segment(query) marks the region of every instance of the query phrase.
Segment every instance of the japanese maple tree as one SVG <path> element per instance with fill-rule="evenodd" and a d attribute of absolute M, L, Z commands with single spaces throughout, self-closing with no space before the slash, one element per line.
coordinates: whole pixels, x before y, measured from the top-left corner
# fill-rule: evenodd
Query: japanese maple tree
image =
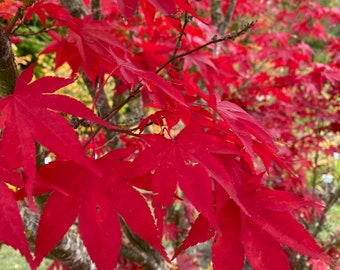
<path fill-rule="evenodd" d="M 306 179 L 311 155 L 324 150 L 321 144 L 326 134 L 339 132 L 340 44 L 339 37 L 340 9 L 322 6 L 315 1 L 252 1 L 124 0 L 69 0 L 24 1 L 2 0 L 0 7 L 0 242 L 19 250 L 33 269 L 37 269 L 46 256 L 55 260 L 51 267 L 62 267 L 66 269 L 198 269 L 197 261 L 185 252 L 187 248 L 202 243 L 209 243 L 213 269 L 243 269 L 247 263 L 254 269 L 286 269 L 297 268 L 309 261 L 336 268 L 337 254 L 336 249 L 319 245 L 315 239 L 325 221 L 325 214 L 340 196 L 338 187 L 325 207 L 315 191 L 316 179 L 309 190 Z M 329 154 L 340 150 L 333 145 L 325 150 Z"/>

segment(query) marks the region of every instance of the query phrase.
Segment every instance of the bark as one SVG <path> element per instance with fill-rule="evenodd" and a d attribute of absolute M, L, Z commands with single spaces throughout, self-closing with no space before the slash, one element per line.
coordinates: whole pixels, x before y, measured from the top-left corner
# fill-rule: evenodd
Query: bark
<path fill-rule="evenodd" d="M 13 93 L 18 75 L 18 71 L 16 66 L 15 61 L 14 55 L 12 51 L 10 38 L 6 35 L 3 29 L 0 24 L 0 98 L 6 97 L 8 95 Z"/>
<path fill-rule="evenodd" d="M 91 3 L 91 10 L 93 14 L 93 19 L 96 20 L 100 20 L 102 17 L 100 6 L 100 0 L 92 0 Z"/>
<path fill-rule="evenodd" d="M 228 8 L 224 17 L 224 21 L 219 24 L 218 29 L 219 33 L 222 35 L 224 35 L 230 24 L 234 11 L 237 1 L 238 0 L 230 0 L 230 2 Z"/>
<path fill-rule="evenodd" d="M 111 110 L 112 109 L 110 105 L 109 104 L 107 96 L 104 90 L 101 91 L 98 97 L 96 97 L 96 93 L 99 91 L 101 86 L 99 82 L 94 86 L 93 87 L 92 83 L 84 73 L 82 73 L 82 77 L 86 86 L 88 91 L 94 101 L 96 98 L 96 104 L 95 104 L 98 114 L 99 117 L 103 117 L 108 114 Z M 119 144 L 119 137 L 117 133 L 111 130 L 105 128 L 104 133 L 105 131 L 105 136 L 107 140 L 107 146 L 111 149 L 116 149 Z M 117 119 L 113 118 L 112 118 L 108 120 L 111 124 L 116 125 Z"/>
<path fill-rule="evenodd" d="M 94 264 L 92 263 L 84 245 L 76 229 L 71 229 L 64 237 L 56 247 L 52 250 L 47 257 L 59 261 L 66 266 L 71 270 L 91 270 L 96 269 Z M 35 247 L 35 243 L 40 215 L 31 211 L 26 206 L 20 206 L 20 212 L 22 217 L 24 221 L 25 231 L 30 245 L 30 249 L 33 251 Z"/>
<path fill-rule="evenodd" d="M 237 1 L 238 0 L 230 0 L 229 3 L 226 13 L 222 19 L 222 17 L 221 0 L 212 0 L 211 7 L 211 18 L 214 25 L 217 26 L 219 34 L 223 36 L 228 28 L 230 24 L 235 8 Z"/>
<path fill-rule="evenodd" d="M 217 26 L 221 21 L 222 17 L 221 2 L 221 0 L 212 0 L 211 7 L 211 17 L 213 24 Z"/>
<path fill-rule="evenodd" d="M 60 0 L 60 3 L 67 8 L 70 13 L 73 17 L 80 17 L 83 15 L 88 15 L 89 13 L 88 9 L 87 9 L 82 0 Z"/>

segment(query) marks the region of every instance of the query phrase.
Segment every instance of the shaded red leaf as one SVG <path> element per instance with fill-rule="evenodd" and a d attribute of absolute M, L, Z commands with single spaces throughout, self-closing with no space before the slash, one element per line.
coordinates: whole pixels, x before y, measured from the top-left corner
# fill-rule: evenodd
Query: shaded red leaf
<path fill-rule="evenodd" d="M 261 229 L 265 231 L 270 235 L 277 241 L 290 247 L 294 249 L 300 253 L 304 254 L 313 258 L 321 259 L 327 263 L 331 263 L 330 258 L 326 255 L 322 253 L 322 251 L 314 239 L 305 228 L 292 217 L 292 215 L 286 212 L 280 212 L 268 210 L 267 209 L 263 210 L 258 208 L 256 210 L 251 212 L 251 217 L 254 223 L 256 223 Z"/>
<path fill-rule="evenodd" d="M 199 133 L 194 129 L 185 129 L 173 140 L 166 139 L 159 135 L 147 135 L 143 136 L 150 147 L 137 156 L 135 162 L 136 170 L 147 172 L 154 170 L 153 183 L 153 190 L 157 196 L 153 202 L 158 204 L 155 209 L 166 207 L 172 202 L 172 198 L 177 183 L 185 195 L 193 204 L 195 208 L 199 211 L 216 226 L 215 218 L 212 211 L 213 207 L 212 203 L 213 199 L 212 195 L 211 176 L 210 168 L 207 168 L 206 164 L 211 163 L 211 165 L 220 168 L 225 172 L 222 165 L 219 166 L 219 161 L 212 156 L 210 152 L 221 152 L 225 151 L 228 153 L 231 151 L 227 144 L 217 138 L 203 133 Z M 199 147 L 204 144 L 205 151 Z M 145 165 L 145 160 L 149 161 Z M 161 215 L 160 220 L 164 219 Z M 195 136 L 195 140 L 191 139 Z M 164 189 L 165 185 L 168 189 Z"/>
<path fill-rule="evenodd" d="M 114 33 L 111 32 L 112 28 L 106 21 L 94 21 L 90 15 L 82 19 L 76 18 L 67 23 L 68 31 L 67 36 L 63 38 L 54 32 L 48 32 L 54 40 L 40 53 L 44 54 L 54 52 L 56 52 L 56 61 L 55 68 L 57 68 L 66 62 L 69 64 L 72 69 L 74 74 L 79 71 L 80 66 L 85 73 L 91 80 L 94 83 L 97 77 L 102 78 L 105 73 L 110 73 L 117 68 L 117 63 L 115 59 L 120 57 L 124 58 L 124 55 L 130 53 L 121 42 L 119 42 Z"/>
<path fill-rule="evenodd" d="M 0 180 L 0 242 L 2 242 L 13 247 L 14 249 L 18 249 L 22 255 L 26 258 L 27 262 L 32 265 L 32 258 L 31 254 L 29 250 L 28 243 L 26 239 L 24 226 L 20 215 L 17 202 L 12 191 Z"/>
<path fill-rule="evenodd" d="M 80 232 L 90 256 L 99 269 L 113 269 L 117 263 L 122 236 L 118 219 L 118 215 L 141 237 L 159 251 L 162 255 L 166 256 L 150 210 L 142 195 L 131 186 L 120 179 L 129 177 L 126 171 L 130 163 L 125 161 L 131 151 L 126 148 L 110 152 L 107 156 L 92 162 L 101 173 L 96 175 L 89 168 L 78 165 L 70 161 L 57 161 L 41 167 L 39 171 L 40 181 L 46 181 L 63 189 L 65 193 L 54 192 L 50 197 L 45 205 L 38 229 L 36 253 L 37 263 L 55 246 L 78 215 Z M 60 211 L 52 211 L 60 202 L 64 205 L 59 207 Z M 58 226 L 53 225 L 58 219 L 64 221 Z M 139 226 L 142 221 L 144 226 Z M 132 202 L 134 207 L 130 208 Z"/>
<path fill-rule="evenodd" d="M 264 188 L 252 194 L 248 194 L 247 198 L 252 206 L 252 207 L 257 208 L 265 208 L 270 210 L 279 211 L 286 211 L 291 212 L 294 210 L 304 207 L 323 207 L 317 204 L 317 202 L 305 200 L 302 198 L 300 198 L 293 194 L 288 192 L 276 190 L 272 190 L 267 188 Z"/>
<path fill-rule="evenodd" d="M 217 105 L 217 109 L 222 118 L 228 123 L 237 137 L 240 139 L 244 146 L 247 153 L 255 160 L 254 153 L 259 147 L 254 148 L 252 135 L 262 144 L 261 151 L 261 156 L 264 156 L 263 152 L 267 151 L 267 155 L 274 158 L 276 155 L 276 147 L 274 144 L 273 139 L 271 135 L 262 124 L 235 104 L 227 101 L 220 101 Z M 269 168 L 269 162 L 266 161 L 265 163 L 267 171 Z"/>
<path fill-rule="evenodd" d="M 224 270 L 231 269 L 229 270 L 243 269 L 244 263 L 244 253 L 242 245 L 241 236 L 241 218 L 239 209 L 235 203 L 230 199 L 226 204 L 221 210 L 218 218 L 220 231 L 217 234 L 213 243 L 212 248 L 212 258 L 213 266 L 215 270 Z"/>
<path fill-rule="evenodd" d="M 148 72 L 140 70 L 135 70 L 136 74 L 137 74 L 144 79 L 149 91 L 149 95 L 150 95 L 152 99 L 157 101 L 158 108 L 162 104 L 168 104 L 167 108 L 187 108 L 188 106 L 184 101 L 183 97 L 175 87 L 173 86 L 166 80 L 160 76 L 152 72 Z"/>
<path fill-rule="evenodd" d="M 64 193 L 62 193 L 55 191 L 50 195 L 41 215 L 38 228 L 36 241 L 35 256 L 35 261 L 36 265 L 40 264 L 42 260 L 54 246 L 56 246 L 74 222 L 78 214 L 81 201 L 81 197 L 84 191 L 85 185 L 88 181 L 88 171 L 81 171 L 81 167 L 71 162 L 53 162 L 45 166 L 42 166 L 38 172 L 39 181 L 46 182 L 46 180 L 53 185 L 57 185 L 62 187 Z M 65 181 L 61 186 L 60 183 L 61 179 L 67 179 L 72 176 L 72 181 Z M 79 188 L 74 189 L 75 185 Z"/>
<path fill-rule="evenodd" d="M 103 121 L 99 119 L 84 105 L 75 100 L 71 102 L 69 97 L 49 94 L 64 86 L 72 83 L 72 79 L 67 79 L 55 77 L 40 78 L 30 84 L 33 74 L 33 65 L 20 75 L 13 93 L 5 98 L 0 100 L 1 118 L 2 127 L 4 130 L 1 140 L 1 150 L 9 165 L 14 169 L 18 169 L 22 171 L 28 195 L 32 194 L 32 182 L 35 177 L 36 160 L 35 155 L 36 150 L 35 141 L 39 142 L 50 150 L 63 158 L 72 159 L 80 164 L 84 163 L 91 167 L 91 163 L 86 158 L 83 150 L 74 131 L 67 121 L 57 113 L 51 110 L 61 110 L 65 109 L 77 115 L 89 117 L 93 120 L 103 123 Z M 71 104 L 74 108 L 66 108 L 65 104 Z"/>
<path fill-rule="evenodd" d="M 175 258 L 184 250 L 199 243 L 205 242 L 206 241 L 210 239 L 214 236 L 214 231 L 212 227 L 211 229 L 210 223 L 201 213 L 196 219 L 191 228 L 188 235 L 181 245 L 176 251 L 171 260 Z"/>
<path fill-rule="evenodd" d="M 134 13 L 138 5 L 138 0 L 117 0 L 118 7 L 122 14 L 124 18 L 129 19 Z"/>
<path fill-rule="evenodd" d="M 149 0 L 149 2 L 153 4 L 157 9 L 165 15 L 173 15 L 175 14 L 177 10 L 176 9 L 176 5 L 174 0 L 163 1 L 161 0 Z"/>
<path fill-rule="evenodd" d="M 119 220 L 108 200 L 103 199 L 103 187 L 100 186 L 100 182 L 91 181 L 87 186 L 84 194 L 82 195 L 85 197 L 81 204 L 79 211 L 79 228 L 82 238 L 91 258 L 95 263 L 98 269 L 107 270 L 114 269 L 118 261 L 122 237 Z"/>
<path fill-rule="evenodd" d="M 56 20 L 64 26 L 67 22 L 72 20 L 71 16 L 65 7 L 56 3 L 56 1 L 50 0 L 47 0 L 43 1 L 37 1 L 30 6 L 26 9 L 25 17 L 29 22 L 34 14 L 36 14 L 39 18 L 43 25 L 46 26 L 46 21 L 47 15 L 51 17 Z"/>
<path fill-rule="evenodd" d="M 161 238 L 156 226 L 153 218 L 150 214 L 150 209 L 145 200 L 140 194 L 140 193 L 129 185 L 125 183 L 121 183 L 118 188 L 114 188 L 118 192 L 113 192 L 111 196 L 111 201 L 115 206 L 117 212 L 121 215 L 128 226 L 140 237 L 145 240 L 151 245 L 167 260 L 167 255 L 161 243 Z"/>
<path fill-rule="evenodd" d="M 273 239 L 270 235 L 263 231 L 252 223 L 249 219 L 246 219 L 243 224 L 242 229 L 243 246 L 248 260 L 254 270 L 268 269 L 289 270 L 290 268 L 287 257 L 279 243 Z M 242 269 L 240 268 L 229 268 L 232 269 Z"/>

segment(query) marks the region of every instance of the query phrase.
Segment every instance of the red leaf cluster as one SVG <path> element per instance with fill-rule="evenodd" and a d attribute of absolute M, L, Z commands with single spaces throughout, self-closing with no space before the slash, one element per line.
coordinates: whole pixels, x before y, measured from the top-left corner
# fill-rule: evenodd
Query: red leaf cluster
<path fill-rule="evenodd" d="M 258 17 L 262 19 L 242 41 L 233 41 L 237 31 L 222 43 L 216 41 L 220 34 L 207 16 L 209 4 L 204 1 L 117 0 L 113 6 L 110 1 L 101 1 L 103 20 L 93 20 L 93 13 L 75 19 L 56 1 L 38 1 L 26 9 L 23 20 L 39 20 L 44 28 L 53 21 L 54 28 L 48 32 L 52 40 L 39 54 L 55 53 L 55 70 L 67 63 L 72 71 L 72 79 L 51 76 L 34 79 L 34 64 L 21 72 L 12 94 L 0 100 L 0 216 L 0 241 L 19 250 L 34 270 L 74 224 L 78 225 L 80 235 L 92 260 L 98 269 L 114 269 L 119 262 L 120 250 L 123 239 L 122 225 L 126 226 L 163 256 L 166 261 L 170 261 L 162 243 L 167 212 L 176 199 L 191 203 L 197 214 L 184 241 L 174 253 L 180 267 L 197 267 L 196 262 L 180 253 L 190 246 L 212 239 L 212 261 L 214 269 L 244 269 L 245 258 L 254 269 L 290 269 L 290 263 L 285 252 L 287 247 L 316 260 L 331 264 L 331 258 L 323 252 L 311 235 L 297 220 L 294 214 L 302 209 L 320 207 L 317 203 L 291 193 L 300 185 L 294 182 L 295 165 L 287 162 L 297 157 L 306 158 L 307 152 L 298 153 L 299 147 L 307 141 L 311 146 L 318 138 L 303 136 L 306 129 L 315 130 L 316 120 L 329 123 L 323 130 L 339 131 L 339 109 L 338 98 L 340 83 L 339 39 L 330 39 L 327 49 L 332 62 L 316 63 L 312 46 L 302 40 L 304 35 L 328 42 L 328 34 L 321 22 L 326 16 L 330 25 L 340 22 L 336 12 L 303 0 L 294 11 L 283 8 L 285 2 L 277 0 L 266 4 L 238 1 L 233 16 Z M 92 94 L 95 106 L 109 76 L 115 80 L 113 95 L 120 103 L 104 116 L 99 117 L 81 101 L 59 93 L 58 90 L 71 84 L 79 74 L 87 77 L 98 92 Z M 65 116 L 79 117 L 90 122 L 87 140 L 94 141 L 93 126 L 116 132 L 120 143 L 120 149 L 108 149 L 109 138 L 97 140 L 93 145 L 103 144 L 103 151 L 87 157 L 83 144 L 85 138 L 79 138 Z M 27 198 L 31 208 L 38 212 L 33 199 L 35 195 L 50 194 L 41 211 L 33 258 L 30 252 L 16 198 Z M 106 122 L 139 96 L 146 114 L 134 128 L 119 128 Z M 57 157 L 49 164 L 37 164 L 37 147 L 44 147 Z M 281 24 L 273 31 L 266 27 L 275 17 Z M 278 149 L 275 139 L 287 144 Z M 224 2 L 220 9 L 227 13 L 228 5 Z M 284 168 L 288 181 L 281 180 Z M 272 176 L 280 179 L 272 183 L 268 180 Z M 235 22 L 232 29 L 243 28 Z M 13 190 L 23 193 L 18 197 Z M 89 8 L 91 1 L 84 1 Z M 297 133 L 301 138 L 295 141 Z"/>

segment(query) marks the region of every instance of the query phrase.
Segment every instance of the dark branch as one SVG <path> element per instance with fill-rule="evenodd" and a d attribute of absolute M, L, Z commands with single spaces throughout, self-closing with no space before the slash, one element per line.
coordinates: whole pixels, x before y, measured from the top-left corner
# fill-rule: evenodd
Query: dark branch
<path fill-rule="evenodd" d="M 88 15 L 89 13 L 88 9 L 87 9 L 82 0 L 60 0 L 60 3 L 67 8 L 70 13 L 73 17 L 80 17 L 83 15 Z"/>
<path fill-rule="evenodd" d="M 18 71 L 15 62 L 14 56 L 12 51 L 10 38 L 6 35 L 0 24 L 0 97 L 5 97 L 10 94 L 13 93 L 18 75 Z"/>
<path fill-rule="evenodd" d="M 175 60 L 184 57 L 200 50 L 207 47 L 212 44 L 214 44 L 228 40 L 234 40 L 238 37 L 244 34 L 256 24 L 256 21 L 249 22 L 251 23 L 246 24 L 242 30 L 235 32 L 233 32 L 220 38 L 215 37 L 211 40 L 202 45 L 195 48 L 189 51 L 176 55 L 172 57 L 165 63 L 159 68 L 157 69 L 156 73 L 158 73 L 162 70 L 169 64 L 173 62 Z"/>
<path fill-rule="evenodd" d="M 100 6 L 100 0 L 92 0 L 91 3 L 91 10 L 93 14 L 93 18 L 94 20 L 98 20 L 102 19 L 102 16 Z"/>
<path fill-rule="evenodd" d="M 221 22 L 222 16 L 221 4 L 221 0 L 212 0 L 211 7 L 211 18 L 214 25 L 216 26 Z"/>
<path fill-rule="evenodd" d="M 52 259 L 56 259 L 66 266 L 71 270 L 89 270 L 95 268 L 93 263 L 92 263 L 83 243 L 76 230 L 69 230 L 69 231 L 60 242 L 50 253 L 48 257 Z M 34 251 L 38 225 L 39 223 L 39 215 L 31 211 L 25 206 L 21 206 L 20 210 L 24 223 L 25 227 L 25 231 L 30 245 L 30 249 Z"/>
<path fill-rule="evenodd" d="M 230 2 L 228 6 L 228 8 L 224 17 L 224 21 L 219 23 L 218 26 L 218 30 L 221 35 L 223 35 L 226 31 L 228 28 L 230 24 L 231 18 L 232 20 L 232 15 L 233 15 L 237 0 L 230 0 Z"/>

